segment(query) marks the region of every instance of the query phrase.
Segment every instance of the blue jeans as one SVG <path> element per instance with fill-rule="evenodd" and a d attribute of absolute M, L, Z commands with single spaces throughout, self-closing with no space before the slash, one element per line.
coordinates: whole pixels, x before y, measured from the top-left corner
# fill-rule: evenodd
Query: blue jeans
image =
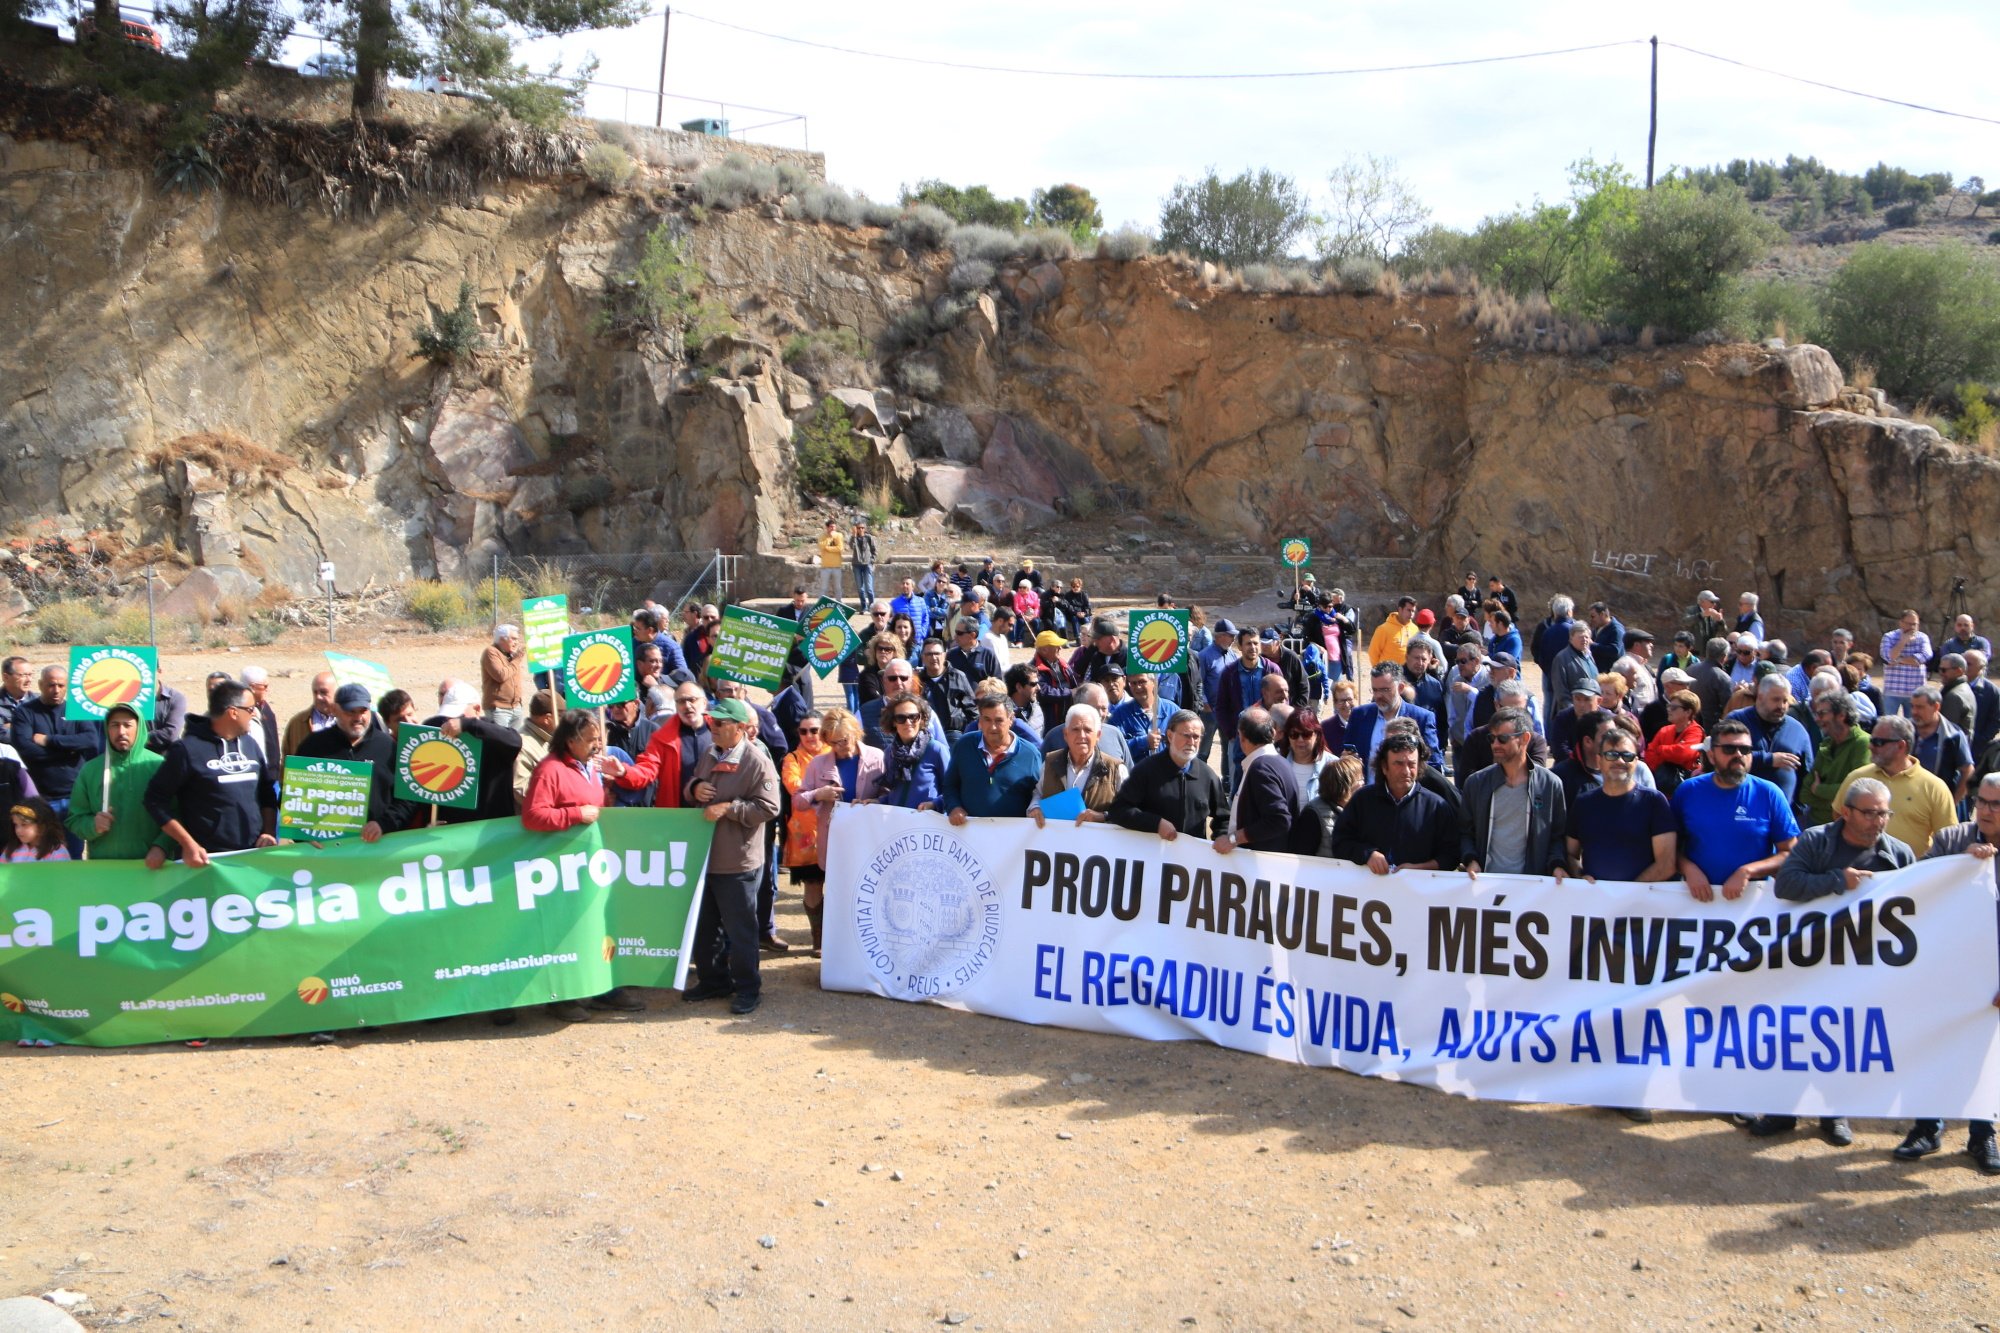
<path fill-rule="evenodd" d="M 84 843 L 79 837 L 65 829 L 65 845 L 72 860 L 80 860 L 83 853 Z M 70 798 L 55 800 L 44 797 L 59 820 L 66 822 L 66 818 L 71 806 Z"/>
<path fill-rule="evenodd" d="M 1222 773 L 1225 789 L 1233 798 L 1240 776 L 1242 757 L 1242 752 L 1235 736 L 1222 737 Z M 1225 823 L 1228 818 L 1225 811 L 1224 817 Z"/>
<path fill-rule="evenodd" d="M 874 576 L 874 566 L 857 564 L 853 567 L 855 571 L 859 608 L 865 612 L 876 598 Z"/>
<path fill-rule="evenodd" d="M 858 696 L 858 683 L 848 682 L 843 685 L 848 711 L 858 714 L 861 705 Z"/>
<path fill-rule="evenodd" d="M 1911 696 L 1907 695 L 1884 694 L 1883 716 L 1908 716 Z"/>

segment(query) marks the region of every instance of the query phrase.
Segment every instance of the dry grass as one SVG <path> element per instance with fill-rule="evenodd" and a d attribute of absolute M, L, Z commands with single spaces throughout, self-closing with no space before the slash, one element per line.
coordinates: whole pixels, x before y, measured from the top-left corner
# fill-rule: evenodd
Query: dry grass
<path fill-rule="evenodd" d="M 229 431 L 212 431 L 182 436 L 168 442 L 153 454 L 151 460 L 156 467 L 163 468 L 183 459 L 195 460 L 213 471 L 233 477 L 278 479 L 297 467 L 297 462 Z"/>

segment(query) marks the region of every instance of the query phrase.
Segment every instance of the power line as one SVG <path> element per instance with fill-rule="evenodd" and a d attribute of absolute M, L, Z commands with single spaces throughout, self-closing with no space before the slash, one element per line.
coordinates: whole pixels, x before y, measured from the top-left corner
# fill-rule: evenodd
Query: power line
<path fill-rule="evenodd" d="M 1662 41 L 1661 45 L 1721 63 L 1731 65 L 1758 73 L 1847 95 L 1932 114 L 1990 124 L 2000 125 L 2000 119 L 1943 109 L 1857 90 L 1758 66 L 1669 41 Z"/>
<path fill-rule="evenodd" d="M 1169 81 L 1234 81 L 1341 77 L 1440 69 L 1526 60 L 1645 44 L 1645 40 L 1637 38 L 1566 48 L 1434 62 L 1357 68 L 1263 72 L 1205 73 L 1173 73 L 1060 70 L 997 66 L 875 52 L 755 29 L 676 8 L 676 15 L 765 39 L 876 60 L 979 72 L 1088 80 Z"/>

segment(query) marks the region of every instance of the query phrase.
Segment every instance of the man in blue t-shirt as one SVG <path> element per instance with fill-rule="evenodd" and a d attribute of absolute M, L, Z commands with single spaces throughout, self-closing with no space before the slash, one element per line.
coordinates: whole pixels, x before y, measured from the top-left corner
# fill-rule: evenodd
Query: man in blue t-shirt
<path fill-rule="evenodd" d="M 1657 790 L 1637 787 L 1635 777 L 1641 759 L 1637 740 L 1619 726 L 1606 726 L 1598 733 L 1595 752 L 1603 784 L 1583 791 L 1569 810 L 1566 841 L 1571 871 L 1594 881 L 1661 882 L 1677 875 L 1677 823 L 1669 800 Z"/>
<path fill-rule="evenodd" d="M 1771 783 L 1749 773 L 1753 745 L 1747 724 L 1728 717 L 1717 725 L 1708 745 L 1713 772 L 1679 784 L 1671 801 L 1682 831 L 1680 868 L 1693 898 L 1710 903 L 1719 884 L 1724 899 L 1737 900 L 1751 880 L 1774 874 L 1801 833 L 1783 793 Z"/>

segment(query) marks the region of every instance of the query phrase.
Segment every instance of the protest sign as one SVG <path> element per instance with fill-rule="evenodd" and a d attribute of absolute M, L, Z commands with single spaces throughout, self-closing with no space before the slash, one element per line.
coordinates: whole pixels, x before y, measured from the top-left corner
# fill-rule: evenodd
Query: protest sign
<path fill-rule="evenodd" d="M 844 613 L 824 618 L 801 639 L 801 647 L 811 668 L 819 678 L 824 679 L 846 661 L 859 647 L 859 637 Z"/>
<path fill-rule="evenodd" d="M 560 833 L 527 832 L 515 821 L 481 821 L 317 846 L 287 846 L 218 858 L 202 869 L 119 861 L 12 866 L 0 881 L 0 1043 L 40 1039 L 99 1046 L 210 1037 L 270 1035 L 388 1024 L 596 995 L 616 985 L 682 987 L 711 830 L 699 811 L 606 809 L 596 823 Z"/>
<path fill-rule="evenodd" d="M 724 679 L 775 690 L 783 678 L 785 664 L 800 627 L 795 621 L 732 605 L 723 608 L 722 618 L 705 674 L 716 679 Z"/>
<path fill-rule="evenodd" d="M 1125 665 L 1128 674 L 1182 674 L 1188 670 L 1191 637 L 1190 612 L 1184 609 L 1138 609 L 1128 613 L 1127 658 Z"/>
<path fill-rule="evenodd" d="M 379 701 L 383 695 L 395 687 L 387 668 L 383 665 L 330 650 L 323 653 L 336 680 L 336 687 L 350 683 L 359 684 L 368 691 L 371 701 Z"/>
<path fill-rule="evenodd" d="M 1858 890 L 1810 904 L 1778 900 L 1761 884 L 1735 902 L 1695 903 L 1682 884 L 1582 884 L 1534 877 L 1407 871 L 1380 877 L 1345 862 L 1237 850 L 1224 856 L 1196 837 L 1168 841 L 1116 827 L 977 818 L 956 829 L 935 813 L 841 804 L 830 832 L 822 986 L 938 1003 L 1015 1020 L 1160 1040 L 1201 1040 L 1270 1057 L 1420 1084 L 1478 1098 L 1666 1109 L 1898 1117 L 1994 1118 L 2000 1107 L 2000 1023 L 1992 1006 L 2000 948 L 1992 863 L 1954 856 L 1875 876 Z"/>
<path fill-rule="evenodd" d="M 323 841 L 358 835 L 367 825 L 373 766 L 368 761 L 292 756 L 285 757 L 278 820 L 278 836 Z"/>
<path fill-rule="evenodd" d="M 152 720 L 157 689 L 157 652 L 153 647 L 91 646 L 72 646 L 70 654 L 64 716 L 69 721 L 102 721 L 110 707 L 124 705 L 133 708 L 142 724 L 141 736 Z"/>
<path fill-rule="evenodd" d="M 528 670 L 532 673 L 560 670 L 562 663 L 563 640 L 570 634 L 566 594 L 526 599 L 522 602 L 522 629 L 525 646 L 524 654 Z"/>
<path fill-rule="evenodd" d="M 562 687 L 568 707 L 590 709 L 623 702 L 637 698 L 637 677 L 633 636 L 629 627 L 615 629 L 590 631 L 568 636 L 562 644 Z"/>
<path fill-rule="evenodd" d="M 438 728 L 404 723 L 398 727 L 395 760 L 395 794 L 398 799 L 467 810 L 476 806 L 481 746 L 479 740 L 463 734 L 453 737 Z"/>

